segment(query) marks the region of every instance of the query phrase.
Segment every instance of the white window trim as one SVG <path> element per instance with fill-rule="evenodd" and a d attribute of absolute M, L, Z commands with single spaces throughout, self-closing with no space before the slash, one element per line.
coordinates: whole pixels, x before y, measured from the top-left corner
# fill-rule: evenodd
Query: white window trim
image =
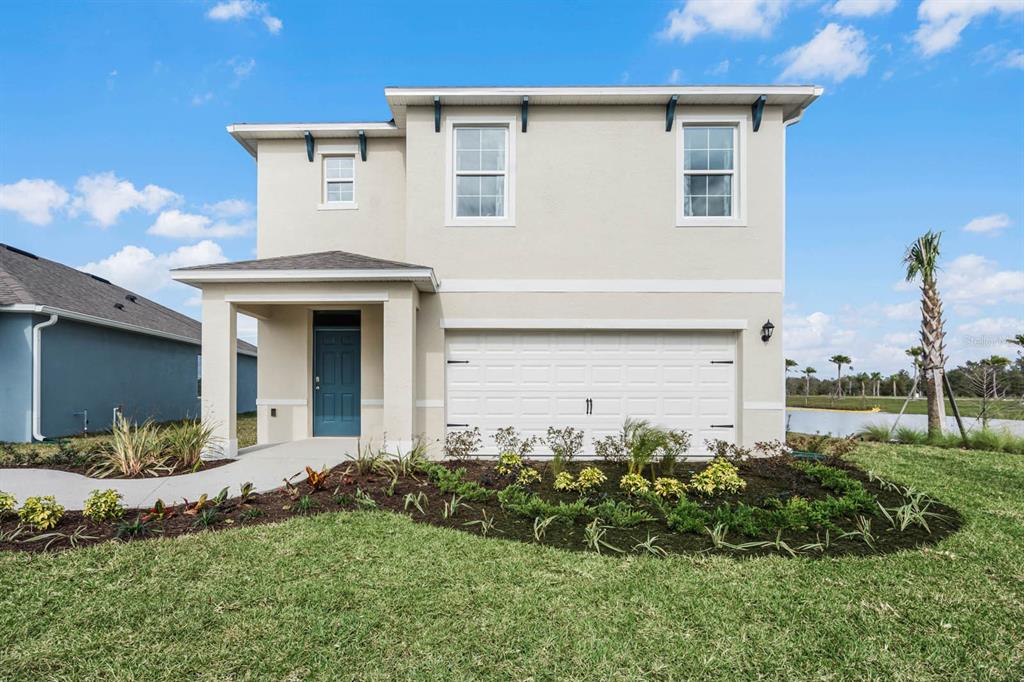
<path fill-rule="evenodd" d="M 449 227 L 515 227 L 516 191 L 516 148 L 517 116 L 448 116 L 445 121 L 445 225 Z M 456 217 L 455 212 L 454 180 L 455 174 L 455 127 L 472 125 L 491 126 L 507 126 L 508 130 L 507 138 L 505 202 L 505 217 Z"/>
<path fill-rule="evenodd" d="M 676 116 L 675 124 L 676 168 L 676 189 L 675 194 L 677 227 L 747 227 L 747 161 L 748 129 L 750 125 L 750 116 L 744 114 L 722 115 L 702 115 L 681 113 Z M 730 217 L 685 216 L 683 187 L 684 177 L 684 137 L 683 130 L 685 126 L 697 126 L 705 124 L 713 126 L 731 125 L 736 127 L 733 182 L 733 207 L 734 215 Z"/>
<path fill-rule="evenodd" d="M 319 171 L 321 180 L 320 199 L 316 209 L 322 211 L 341 210 L 358 210 L 357 193 L 358 189 L 357 150 L 354 145 L 344 144 L 325 144 L 321 146 L 318 142 L 316 158 L 319 164 Z M 353 173 L 352 177 L 353 195 L 353 202 L 330 202 L 326 200 L 327 194 L 326 159 L 332 157 L 344 157 L 342 156 L 353 157 Z"/>

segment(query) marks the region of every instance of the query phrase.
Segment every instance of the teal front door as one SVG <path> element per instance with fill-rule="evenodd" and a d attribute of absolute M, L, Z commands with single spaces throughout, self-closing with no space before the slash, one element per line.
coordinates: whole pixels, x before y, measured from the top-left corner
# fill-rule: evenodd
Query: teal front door
<path fill-rule="evenodd" d="M 316 329 L 314 347 L 313 436 L 360 436 L 360 333 L 358 329 Z"/>

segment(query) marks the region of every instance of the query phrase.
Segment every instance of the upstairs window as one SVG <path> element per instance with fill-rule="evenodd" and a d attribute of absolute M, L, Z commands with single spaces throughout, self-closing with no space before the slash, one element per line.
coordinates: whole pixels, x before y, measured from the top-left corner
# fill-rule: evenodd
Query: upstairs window
<path fill-rule="evenodd" d="M 694 217 L 731 218 L 736 217 L 736 166 L 737 128 L 733 126 L 685 126 L 683 130 L 683 217 L 688 218 Z"/>
<path fill-rule="evenodd" d="M 352 205 L 355 201 L 354 156 L 324 156 L 323 160 L 324 166 L 323 170 L 324 182 L 324 203 L 330 205 Z"/>
<path fill-rule="evenodd" d="M 454 167 L 454 214 L 455 218 L 507 218 L 508 179 L 509 165 L 508 140 L 509 130 L 506 126 L 466 126 L 454 127 L 455 162 Z"/>

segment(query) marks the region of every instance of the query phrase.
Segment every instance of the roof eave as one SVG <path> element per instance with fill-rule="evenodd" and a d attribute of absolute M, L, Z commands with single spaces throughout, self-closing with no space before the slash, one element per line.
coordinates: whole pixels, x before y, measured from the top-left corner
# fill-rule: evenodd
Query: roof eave
<path fill-rule="evenodd" d="M 432 268 L 410 268 L 378 269 L 360 269 L 312 270 L 308 269 L 260 270 L 239 269 L 235 270 L 222 269 L 214 270 L 180 270 L 171 272 L 172 279 L 199 288 L 208 283 L 267 283 L 335 281 L 346 282 L 388 282 L 407 281 L 415 284 L 420 291 L 436 293 L 440 285 Z"/>

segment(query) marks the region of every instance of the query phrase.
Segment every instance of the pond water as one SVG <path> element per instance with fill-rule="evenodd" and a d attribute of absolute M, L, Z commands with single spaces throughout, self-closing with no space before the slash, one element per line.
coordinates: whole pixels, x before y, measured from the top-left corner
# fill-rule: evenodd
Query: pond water
<path fill-rule="evenodd" d="M 799 410 L 787 410 L 787 428 L 791 431 L 812 434 L 818 433 L 839 436 L 848 436 L 854 434 L 867 425 L 880 424 L 891 426 L 899 415 L 881 412 L 869 413 L 801 409 Z M 990 419 L 989 427 L 995 429 L 1005 428 L 1015 434 L 1024 436 L 1024 421 L 1020 420 Z M 899 424 L 923 431 L 927 429 L 927 415 L 905 415 L 900 418 Z M 980 420 L 973 418 L 964 418 L 964 424 L 968 431 L 982 428 Z M 951 416 L 947 416 L 947 430 L 957 432 L 956 420 Z"/>

